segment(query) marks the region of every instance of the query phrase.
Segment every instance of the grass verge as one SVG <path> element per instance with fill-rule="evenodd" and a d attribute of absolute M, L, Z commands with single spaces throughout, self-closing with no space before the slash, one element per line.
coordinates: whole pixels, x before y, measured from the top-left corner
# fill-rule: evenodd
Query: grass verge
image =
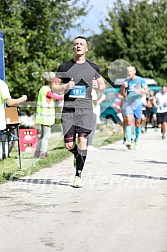
<path fill-rule="evenodd" d="M 46 159 L 35 159 L 34 157 L 34 153 L 30 152 L 22 152 L 21 155 L 21 159 L 22 169 L 19 168 L 18 153 L 17 143 L 16 142 L 14 148 L 10 154 L 10 157 L 0 161 L 0 183 L 3 183 L 10 180 L 17 179 L 24 176 L 30 175 L 42 169 L 43 168 L 50 167 L 62 161 L 67 158 L 71 155 L 71 153 L 64 149 L 63 135 L 57 133 L 53 133 L 52 136 L 49 141 L 49 145 L 48 149 L 49 157 Z M 113 134 L 113 131 L 111 127 L 106 126 L 97 131 L 94 138 L 94 146 L 97 147 L 106 146 L 104 145 L 110 144 L 121 139 L 122 139 L 122 135 L 121 131 Z"/>

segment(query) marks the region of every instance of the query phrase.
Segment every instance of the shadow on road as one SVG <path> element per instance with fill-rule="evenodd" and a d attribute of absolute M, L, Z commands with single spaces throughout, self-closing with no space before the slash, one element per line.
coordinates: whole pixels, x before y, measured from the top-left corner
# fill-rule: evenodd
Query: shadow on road
<path fill-rule="evenodd" d="M 120 176 L 132 178 L 146 179 L 159 180 L 167 180 L 167 178 L 165 177 L 156 177 L 144 175 L 140 175 L 126 174 L 111 174 L 115 176 Z"/>
<path fill-rule="evenodd" d="M 159 164 L 163 164 L 167 165 L 167 162 L 162 162 L 155 160 L 145 160 L 142 162 L 150 163 Z"/>
<path fill-rule="evenodd" d="M 66 186 L 73 187 L 73 185 L 68 182 L 70 181 L 54 181 L 51 179 L 45 179 L 35 178 L 32 178 L 28 179 L 14 179 L 13 182 L 28 183 L 36 184 L 41 185 L 39 184 L 44 185 L 53 185 Z"/>

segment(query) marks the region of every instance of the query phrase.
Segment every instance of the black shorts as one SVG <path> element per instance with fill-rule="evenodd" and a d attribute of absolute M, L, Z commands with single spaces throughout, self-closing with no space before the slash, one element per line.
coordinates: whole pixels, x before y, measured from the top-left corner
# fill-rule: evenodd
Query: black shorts
<path fill-rule="evenodd" d="M 160 124 L 164 122 L 167 122 L 167 112 L 163 112 L 165 113 L 157 113 L 157 124 Z"/>
<path fill-rule="evenodd" d="M 142 114 L 147 118 L 149 118 L 150 114 L 148 110 L 142 110 Z"/>
<path fill-rule="evenodd" d="M 90 134 L 93 128 L 93 110 L 92 108 L 88 109 L 84 108 L 85 109 L 67 108 L 63 108 L 61 121 L 62 123 L 63 131 L 65 142 L 68 142 L 75 141 L 76 135 L 86 137 Z"/>

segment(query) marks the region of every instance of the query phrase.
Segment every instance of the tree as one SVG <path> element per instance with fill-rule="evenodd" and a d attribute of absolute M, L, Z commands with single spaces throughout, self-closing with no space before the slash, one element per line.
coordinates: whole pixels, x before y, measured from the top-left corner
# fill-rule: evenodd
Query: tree
<path fill-rule="evenodd" d="M 20 0 L 2 0 L 0 3 L 0 30 L 4 32 L 5 51 L 6 81 L 8 84 L 13 97 L 17 97 L 23 94 L 28 94 L 28 100 L 34 100 L 35 96 L 43 82 L 41 75 L 44 71 L 55 71 L 59 63 L 72 56 L 68 46 L 72 46 L 70 40 L 66 36 L 66 32 L 75 25 L 75 19 L 86 14 L 86 5 L 89 0 L 88 0 L 80 7 L 76 5 L 79 0 Z M 39 78 L 35 80 L 32 76 L 32 72 L 39 72 Z"/>
<path fill-rule="evenodd" d="M 138 74 L 142 75 L 144 77 L 152 77 L 157 79 L 160 83 L 164 84 L 166 79 L 167 63 L 167 25 L 166 27 L 167 19 L 167 4 L 166 0 L 155 0 L 150 3 L 149 1 L 145 0 L 140 1 L 130 0 L 128 5 L 123 4 L 120 0 L 118 0 L 112 9 L 108 11 L 108 16 L 105 21 L 101 24 L 102 34 L 93 38 L 96 45 L 95 53 L 99 57 L 103 56 L 109 64 L 113 61 L 119 59 L 123 59 L 136 66 Z M 104 77 L 108 79 L 108 76 Z"/>

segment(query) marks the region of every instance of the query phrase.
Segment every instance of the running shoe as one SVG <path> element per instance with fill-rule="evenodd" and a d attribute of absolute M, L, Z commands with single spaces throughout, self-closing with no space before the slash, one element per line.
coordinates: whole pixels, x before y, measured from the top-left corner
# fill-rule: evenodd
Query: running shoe
<path fill-rule="evenodd" d="M 124 137 L 123 140 L 123 144 L 127 143 L 126 142 L 126 137 Z"/>
<path fill-rule="evenodd" d="M 131 149 L 131 144 L 132 143 L 128 142 L 127 141 L 126 146 L 128 149 Z"/>
<path fill-rule="evenodd" d="M 143 127 L 141 127 L 141 132 L 144 133 L 145 132 Z"/>
<path fill-rule="evenodd" d="M 134 148 L 135 150 L 139 149 L 139 145 L 138 141 L 135 141 L 134 144 Z"/>
<path fill-rule="evenodd" d="M 77 188 L 81 188 L 82 186 L 82 182 L 80 177 L 76 176 L 75 175 L 73 187 Z"/>

